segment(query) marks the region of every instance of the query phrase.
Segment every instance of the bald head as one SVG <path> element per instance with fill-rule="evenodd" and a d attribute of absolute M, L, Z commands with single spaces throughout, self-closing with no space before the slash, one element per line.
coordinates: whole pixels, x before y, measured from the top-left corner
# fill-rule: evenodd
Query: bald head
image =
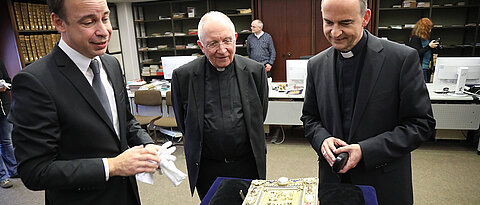
<path fill-rule="evenodd" d="M 346 2 L 358 1 L 360 16 L 364 16 L 367 10 L 368 5 L 367 1 L 369 0 L 346 0 Z M 323 3 L 327 1 L 340 1 L 338 0 L 322 0 L 322 6 L 323 8 Z M 347 4 L 349 4 L 348 2 Z"/>
<path fill-rule="evenodd" d="M 255 35 L 259 35 L 262 32 L 263 28 L 263 22 L 257 19 L 257 20 L 252 21 L 251 25 L 251 29 L 252 33 L 257 34 Z"/>
<path fill-rule="evenodd" d="M 198 25 L 198 36 L 200 41 L 204 44 L 206 43 L 205 38 L 205 31 L 210 27 L 225 26 L 231 31 L 234 36 L 235 34 L 235 27 L 233 23 L 229 17 L 222 13 L 217 11 L 211 11 L 207 13 L 206 13 L 201 19 Z"/>

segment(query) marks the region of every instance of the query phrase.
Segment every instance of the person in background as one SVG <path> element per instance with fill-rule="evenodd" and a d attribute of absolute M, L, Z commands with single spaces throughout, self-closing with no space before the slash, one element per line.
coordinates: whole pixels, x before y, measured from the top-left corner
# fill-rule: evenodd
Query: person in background
<path fill-rule="evenodd" d="M 410 46 L 416 49 L 420 58 L 420 61 L 423 72 L 425 83 L 429 83 L 431 78 L 432 70 L 431 68 L 433 64 L 433 51 L 438 47 L 439 43 L 435 40 L 429 40 L 432 28 L 433 28 L 433 24 L 431 20 L 427 18 L 422 18 L 416 23 L 412 31 L 412 35 L 408 44 Z"/>
<path fill-rule="evenodd" d="M 0 81 L 1 79 L 0 88 L 0 152 L 0 186 L 3 188 L 10 188 L 14 185 L 8 178 L 18 178 L 17 169 L 17 163 L 14 154 L 14 148 L 12 144 L 11 134 L 12 128 L 12 124 L 7 120 L 7 116 L 10 110 L 10 97 L 7 92 L 8 88 L 4 83 L 11 83 L 11 80 L 5 66 L 0 59 Z"/>
<path fill-rule="evenodd" d="M 257 19 L 257 20 L 252 21 L 251 26 L 252 33 L 247 38 L 247 51 L 249 58 L 250 58 L 264 65 L 267 72 L 267 76 L 269 77 L 271 76 L 270 72 L 276 57 L 276 53 L 271 35 L 263 31 L 263 22 Z"/>
<path fill-rule="evenodd" d="M 276 53 L 271 35 L 263 31 L 263 26 L 264 26 L 262 21 L 257 19 L 251 22 L 251 29 L 252 33 L 247 38 L 247 51 L 249 58 L 250 58 L 264 65 L 267 73 L 267 77 L 271 78 L 271 70 L 276 57 Z M 280 127 L 271 127 L 270 131 L 271 141 L 273 144 L 277 141 L 281 131 Z"/>
<path fill-rule="evenodd" d="M 192 196 L 196 187 L 199 196 L 202 200 L 217 177 L 230 177 L 254 179 L 266 179 L 266 146 L 263 123 L 266 117 L 268 102 L 268 93 L 266 73 L 262 64 L 236 54 L 236 38 L 235 27 L 231 20 L 224 14 L 213 10 L 203 16 L 198 25 L 199 46 L 205 55 L 174 70 L 172 76 L 172 101 L 177 124 L 185 138 L 184 148 L 191 192 Z"/>
<path fill-rule="evenodd" d="M 114 57 L 105 54 L 112 31 L 109 17 L 110 13 L 106 0 L 48 0 L 52 21 L 61 35 L 60 41 L 56 44 L 51 53 L 26 67 L 14 77 L 12 85 L 12 100 L 11 111 L 8 118 L 14 125 L 12 136 L 15 146 L 15 155 L 19 163 L 18 172 L 26 187 L 32 190 L 45 190 L 46 204 L 53 205 L 87 205 L 125 205 L 140 204 L 135 174 L 145 172 L 155 172 L 160 161 L 157 152 L 160 148 L 140 126 L 131 113 L 125 83 L 119 63 Z"/>
<path fill-rule="evenodd" d="M 370 185 L 375 187 L 379 204 L 384 205 L 402 205 L 413 204 L 413 195 L 411 161 L 411 152 L 435 134 L 435 122 L 426 85 L 423 81 L 417 52 L 409 47 L 376 37 L 364 29 L 370 20 L 371 12 L 367 7 L 367 0 L 323 0 L 321 4 L 324 35 L 332 46 L 311 58 L 307 65 L 307 80 L 302 119 L 305 129 L 305 136 L 319 156 L 319 175 L 320 189 L 328 183 L 345 183 L 357 185 Z M 345 165 L 337 174 L 331 169 L 337 155 L 345 151 L 350 155 Z"/>

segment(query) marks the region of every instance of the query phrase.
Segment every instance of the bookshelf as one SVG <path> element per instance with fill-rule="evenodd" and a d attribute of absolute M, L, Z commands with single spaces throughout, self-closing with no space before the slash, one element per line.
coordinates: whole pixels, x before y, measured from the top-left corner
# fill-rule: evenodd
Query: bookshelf
<path fill-rule="evenodd" d="M 54 46 L 60 39 L 60 33 L 55 28 L 51 20 L 50 14 L 46 0 L 13 0 L 9 2 L 11 6 L 10 12 L 12 17 L 12 25 L 16 39 L 21 66 L 22 68 L 50 53 Z M 108 4 L 109 8 L 111 12 L 110 16 L 113 32 L 116 37 L 111 36 L 115 41 L 114 46 L 110 42 L 107 52 L 108 53 L 114 56 L 119 60 L 123 71 L 123 61 L 118 27 L 115 4 Z"/>
<path fill-rule="evenodd" d="M 116 4 L 110 3 L 108 3 L 108 7 L 110 11 L 110 23 L 112 27 L 112 32 L 109 43 L 107 49 L 107 53 L 115 57 L 119 62 L 120 63 L 123 75 L 125 76 L 125 66 L 123 60 L 123 56 L 121 42 L 120 37 L 121 33 L 119 29 L 117 14 L 117 9 Z"/>
<path fill-rule="evenodd" d="M 214 0 L 176 0 L 171 1 L 160 1 L 140 3 L 132 3 L 133 14 L 139 65 L 141 76 L 144 80 L 150 81 L 155 78 L 163 79 L 163 71 L 161 67 L 161 57 L 166 56 L 203 55 L 201 50 L 197 44 L 198 36 L 196 30 L 201 17 L 208 11 L 214 10 L 223 12 L 229 16 L 235 25 L 236 31 L 238 34 L 236 52 L 238 54 L 246 56 L 246 40 L 250 32 L 250 24 L 253 19 L 253 2 L 249 0 L 228 1 Z"/>
<path fill-rule="evenodd" d="M 418 20 L 424 17 L 431 19 L 434 24 L 431 35 L 431 39 L 435 39 L 440 38 L 444 49 L 438 50 L 439 56 L 480 56 L 480 34 L 479 30 L 480 16 L 480 1 L 468 0 L 429 0 L 421 1 L 417 0 L 417 6 L 410 8 L 401 8 L 403 0 L 380 0 L 376 2 L 378 6 L 377 35 L 380 37 L 386 37 L 391 40 L 404 44 L 408 43 L 413 27 Z"/>
<path fill-rule="evenodd" d="M 51 20 L 50 15 L 46 1 L 35 0 L 29 1 L 22 1 L 12 1 L 12 6 L 14 19 L 12 19 L 18 46 L 20 60 L 23 67 L 35 61 L 48 54 L 53 48 L 56 42 L 60 39 L 60 35 L 56 30 Z"/>

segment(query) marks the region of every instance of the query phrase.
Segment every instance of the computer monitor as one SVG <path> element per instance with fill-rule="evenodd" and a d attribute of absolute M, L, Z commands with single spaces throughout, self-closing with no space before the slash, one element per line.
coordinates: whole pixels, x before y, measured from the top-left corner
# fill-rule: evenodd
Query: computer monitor
<path fill-rule="evenodd" d="M 162 65 L 165 79 L 170 80 L 172 77 L 173 70 L 197 58 L 197 56 L 164 56 L 166 57 L 161 57 Z"/>
<path fill-rule="evenodd" d="M 465 85 L 471 86 L 472 85 L 480 85 L 480 57 L 438 57 L 436 61 L 436 66 L 434 74 L 433 85 L 434 89 L 443 89 L 448 88 L 449 91 L 456 91 L 457 94 L 462 92 Z M 460 73 L 462 76 L 458 77 Z M 464 79 L 465 83 L 462 83 Z"/>
<path fill-rule="evenodd" d="M 293 60 L 289 59 L 290 60 L 286 60 L 286 66 L 287 72 L 286 70 L 287 76 L 286 75 L 287 81 L 287 83 L 290 89 L 301 89 L 305 88 L 305 84 L 307 72 L 307 68 L 308 60 L 306 59 L 297 59 Z"/>

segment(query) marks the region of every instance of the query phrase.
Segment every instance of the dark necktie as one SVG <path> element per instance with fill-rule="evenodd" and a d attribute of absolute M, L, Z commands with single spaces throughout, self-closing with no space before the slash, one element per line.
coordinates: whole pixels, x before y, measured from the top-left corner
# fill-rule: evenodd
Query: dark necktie
<path fill-rule="evenodd" d="M 100 72 L 98 63 L 100 63 L 95 59 L 91 61 L 90 66 L 94 74 L 92 85 L 93 88 L 96 94 L 108 116 L 112 122 L 113 123 L 112 118 L 113 120 L 110 106 L 106 92 L 101 80 Z"/>

